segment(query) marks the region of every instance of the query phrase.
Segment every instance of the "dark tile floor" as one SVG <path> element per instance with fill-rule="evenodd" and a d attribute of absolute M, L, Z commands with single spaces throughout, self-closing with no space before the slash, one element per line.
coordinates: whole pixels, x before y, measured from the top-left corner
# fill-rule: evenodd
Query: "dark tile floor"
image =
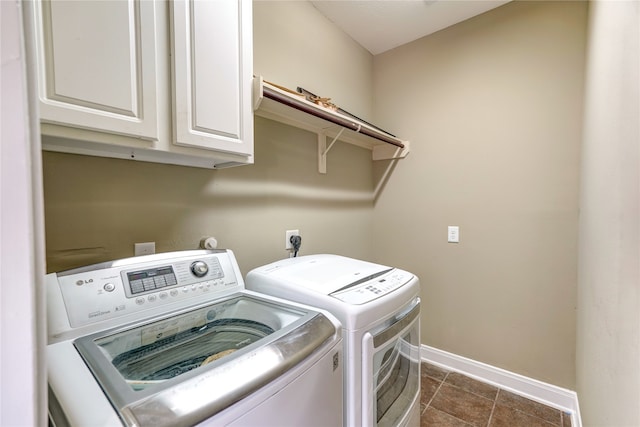
<path fill-rule="evenodd" d="M 571 419 L 569 414 L 482 382 L 473 379 L 458 373 L 448 371 L 422 361 L 421 376 L 421 427 L 433 426 L 448 427 L 467 427 L 471 426 L 496 427 L 571 427 Z"/>

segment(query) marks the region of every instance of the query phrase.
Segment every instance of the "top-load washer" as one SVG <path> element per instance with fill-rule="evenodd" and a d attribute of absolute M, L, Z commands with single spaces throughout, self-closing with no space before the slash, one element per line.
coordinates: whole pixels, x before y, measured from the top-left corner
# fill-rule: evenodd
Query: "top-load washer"
<path fill-rule="evenodd" d="M 231 250 L 176 252 L 131 258 L 47 275 L 48 335 L 47 353 L 50 421 L 53 426 L 189 426 L 193 425 L 238 426 L 342 426 L 343 382 L 341 325 L 334 316 L 324 311 L 246 290 L 235 258 Z"/>
<path fill-rule="evenodd" d="M 345 345 L 345 425 L 356 427 L 365 426 L 419 426 L 420 396 L 419 315 L 420 311 L 419 280 L 415 275 L 399 269 L 345 257 L 327 254 L 289 258 L 251 270 L 245 277 L 246 288 L 328 310 L 342 322 Z"/>

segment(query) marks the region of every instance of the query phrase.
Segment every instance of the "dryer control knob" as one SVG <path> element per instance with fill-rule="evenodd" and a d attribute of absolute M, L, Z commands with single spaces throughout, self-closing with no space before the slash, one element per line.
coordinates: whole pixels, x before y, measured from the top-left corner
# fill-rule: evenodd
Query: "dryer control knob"
<path fill-rule="evenodd" d="M 193 274 L 197 277 L 203 277 L 207 274 L 209 269 L 206 263 L 202 261 L 196 261 L 191 264 L 191 270 Z"/>

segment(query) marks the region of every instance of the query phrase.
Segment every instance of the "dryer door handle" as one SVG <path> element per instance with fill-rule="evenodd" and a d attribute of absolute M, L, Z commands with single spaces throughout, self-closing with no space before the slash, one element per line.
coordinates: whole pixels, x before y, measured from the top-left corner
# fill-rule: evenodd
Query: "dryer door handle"
<path fill-rule="evenodd" d="M 420 310 L 420 299 L 416 297 L 416 301 L 412 308 L 408 311 L 398 315 L 393 319 L 391 324 L 373 335 L 373 340 L 374 348 L 377 348 L 399 334 L 403 330 L 412 323 L 419 316 Z"/>

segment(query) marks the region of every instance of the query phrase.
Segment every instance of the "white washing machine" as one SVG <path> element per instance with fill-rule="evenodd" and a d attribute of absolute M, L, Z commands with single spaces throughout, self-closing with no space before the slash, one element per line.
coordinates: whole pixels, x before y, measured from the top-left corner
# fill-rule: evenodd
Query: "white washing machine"
<path fill-rule="evenodd" d="M 246 275 L 246 285 L 249 289 L 328 310 L 342 322 L 345 345 L 345 425 L 354 427 L 369 426 L 420 426 L 420 331 L 419 322 L 420 306 L 418 278 L 409 272 L 390 267 L 335 255 L 312 255 L 285 259 L 253 270 Z"/>
<path fill-rule="evenodd" d="M 231 250 L 177 252 L 126 259 L 47 275 L 48 333 L 47 353 L 50 421 L 53 426 L 190 426 L 194 425 L 237 426 L 342 426 L 343 396 L 343 371 L 341 325 L 332 315 L 324 311 L 246 290 L 235 258 Z"/>

